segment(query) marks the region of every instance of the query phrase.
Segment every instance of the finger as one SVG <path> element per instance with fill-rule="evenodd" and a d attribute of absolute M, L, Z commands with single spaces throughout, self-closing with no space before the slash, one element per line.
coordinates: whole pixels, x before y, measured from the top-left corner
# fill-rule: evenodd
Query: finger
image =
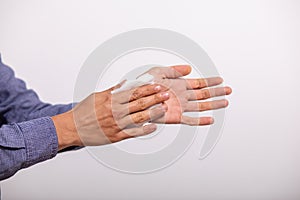
<path fill-rule="evenodd" d="M 131 102 L 128 104 L 123 105 L 130 108 L 128 110 L 129 112 L 127 113 L 133 113 L 139 111 L 145 110 L 145 109 L 150 107 L 156 104 L 162 103 L 163 102 L 169 99 L 169 93 L 167 92 L 161 92 L 163 93 L 154 94 L 150 96 L 144 97 Z"/>
<path fill-rule="evenodd" d="M 221 84 L 223 81 L 224 80 L 220 77 L 210 77 L 212 78 L 207 78 L 191 79 L 186 79 L 187 83 L 186 82 L 187 88 L 188 89 L 199 89 L 207 87 L 214 86 Z"/>
<path fill-rule="evenodd" d="M 174 77 L 166 77 L 169 78 L 176 78 L 188 75 L 189 74 L 190 74 L 192 69 L 191 66 L 187 65 L 178 65 L 174 66 L 169 67 L 177 72 L 176 74 L 180 74 L 180 76 Z"/>
<path fill-rule="evenodd" d="M 184 124 L 193 126 L 204 125 L 209 125 L 214 123 L 214 121 L 212 117 L 198 117 L 200 118 L 186 116 L 182 116 L 181 123 Z"/>
<path fill-rule="evenodd" d="M 121 103 L 125 103 L 133 101 L 138 99 L 144 97 L 157 93 L 161 91 L 161 86 L 157 84 L 149 84 L 151 85 L 146 85 L 142 86 L 126 91 L 118 92 L 120 93 L 113 94 L 113 97 L 114 101 Z"/>
<path fill-rule="evenodd" d="M 228 101 L 224 99 L 220 100 L 211 101 L 203 102 L 188 102 L 185 111 L 189 112 L 193 112 L 202 111 L 213 110 L 227 107 L 228 105 Z"/>
<path fill-rule="evenodd" d="M 117 136 L 119 140 L 119 141 L 130 138 L 134 137 L 143 136 L 151 133 L 155 131 L 157 128 L 156 124 L 149 124 L 147 125 L 138 127 L 127 129 L 124 130 L 118 133 Z"/>
<path fill-rule="evenodd" d="M 154 67 L 150 69 L 147 73 L 148 73 L 156 77 L 158 76 L 161 78 L 178 78 L 187 75 L 191 72 L 191 67 L 188 65 L 175 65 L 177 66 L 163 67 Z"/>
<path fill-rule="evenodd" d="M 118 123 L 121 129 L 122 129 L 130 125 L 135 124 L 143 123 L 147 122 L 152 121 L 164 115 L 167 109 L 167 107 L 162 105 L 159 105 L 155 107 L 150 109 L 134 113 L 125 117 L 121 119 L 120 120 Z"/>
<path fill-rule="evenodd" d="M 205 89 L 197 90 L 188 90 L 188 100 L 202 100 L 214 97 L 220 96 L 227 95 L 231 94 L 232 91 L 230 87 L 220 87 L 216 88 Z"/>

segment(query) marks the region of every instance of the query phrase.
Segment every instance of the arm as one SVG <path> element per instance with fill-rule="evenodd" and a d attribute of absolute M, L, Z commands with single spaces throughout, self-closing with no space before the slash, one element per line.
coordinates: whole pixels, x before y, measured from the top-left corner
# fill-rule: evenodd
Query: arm
<path fill-rule="evenodd" d="M 49 116 L 41 118 L 19 123 L 15 123 L 8 125 L 3 125 L 0 129 L 0 180 L 6 179 L 16 173 L 20 169 L 25 168 L 42 161 L 52 158 L 57 154 L 58 148 L 57 137 L 54 124 Z"/>
<path fill-rule="evenodd" d="M 167 93 L 159 93 L 161 88 L 156 85 L 149 85 L 137 88 L 130 91 L 125 95 L 118 94 L 114 95 L 116 101 L 111 101 L 113 96 L 111 92 L 114 88 L 101 92 L 93 94 L 71 109 L 71 105 L 59 105 L 53 106 L 44 103 L 39 100 L 35 92 L 27 89 L 23 81 L 16 79 L 12 70 L 0 62 L 0 116 L 3 126 L 0 129 L 0 180 L 3 180 L 13 175 L 20 169 L 25 168 L 54 157 L 58 151 L 71 146 L 102 145 L 153 132 L 157 127 L 153 124 L 143 126 L 139 124 L 162 116 L 165 112 L 164 106 L 156 106 L 155 108 L 147 109 L 168 99 Z M 134 93 L 133 97 L 128 98 L 129 93 Z M 142 101 L 144 103 L 142 107 L 138 104 Z M 115 113 L 112 108 L 116 108 Z M 113 117 L 117 115 L 117 120 Z M 104 127 L 99 128 L 99 124 Z"/>
<path fill-rule="evenodd" d="M 50 117 L 51 116 L 68 111 L 72 108 L 72 104 L 66 105 L 51 105 L 40 101 L 36 93 L 32 90 L 27 89 L 25 83 L 21 80 L 16 78 L 12 69 L 2 63 L 0 58 L 0 139 L 0 180 L 10 177 L 20 169 L 28 167 L 36 163 L 52 158 L 57 154 L 58 148 L 58 142 L 55 127 Z M 2 125 L 8 123 L 10 125 Z"/>
<path fill-rule="evenodd" d="M 141 90 L 135 89 L 122 91 L 116 87 L 102 92 L 91 95 L 73 108 L 70 112 L 65 113 L 52 117 L 58 134 L 58 139 L 62 145 L 59 148 L 64 148 L 70 145 L 84 146 L 101 145 L 121 141 L 121 140 L 149 133 L 149 130 L 143 130 L 142 124 L 149 121 L 156 123 L 198 125 L 208 125 L 213 123 L 213 117 L 201 117 L 195 118 L 183 115 L 184 112 L 200 112 L 224 108 L 228 105 L 228 101 L 224 99 L 222 100 L 215 100 L 203 102 L 202 100 L 209 99 L 220 96 L 228 95 L 232 92 L 230 87 L 223 87 L 217 86 L 224 81 L 219 77 L 201 79 L 182 79 L 181 77 L 187 75 L 191 72 L 191 67 L 186 65 L 165 67 L 158 67 L 150 69 L 147 73 L 151 74 L 154 78 L 154 82 L 160 86 L 162 91 L 166 91 L 167 96 L 164 98 L 160 96 L 154 96 L 155 105 L 161 102 L 165 112 L 158 118 L 160 109 L 156 110 L 157 113 L 153 115 L 142 113 L 152 106 L 148 103 L 153 96 L 145 97 L 154 93 L 153 88 L 149 87 L 148 89 Z M 152 128 L 152 133 L 155 129 L 152 125 L 147 128 Z M 146 110 L 137 114 L 137 110 Z M 98 127 L 93 125 L 98 123 Z M 115 90 L 113 94 L 110 92 Z M 149 111 L 156 111 L 151 109 Z"/>
<path fill-rule="evenodd" d="M 7 123 L 20 122 L 28 120 L 35 119 L 40 117 L 53 116 L 67 111 L 72 108 L 72 104 L 66 105 L 52 105 L 42 102 L 34 91 L 27 89 L 25 83 L 21 80 L 16 78 L 12 69 L 2 63 L 0 58 L 0 114 L 3 118 Z"/>
<path fill-rule="evenodd" d="M 88 97 L 73 108 L 72 110 L 52 117 L 44 117 L 19 123 L 13 123 L 9 125 L 3 125 L 0 129 L 0 181 L 13 175 L 19 170 L 30 166 L 54 157 L 59 150 L 72 146 L 87 146 L 102 145 L 120 141 L 126 139 L 151 133 L 156 130 L 155 124 L 150 124 L 143 126 L 142 124 L 152 119 L 156 119 L 164 115 L 166 108 L 160 105 L 150 109 L 148 108 L 161 103 L 168 99 L 167 92 L 160 93 L 160 88 L 155 85 L 148 85 L 137 88 L 127 93 L 135 96 L 120 94 L 111 95 L 113 88 L 105 91 L 93 94 Z M 142 100 L 144 103 L 142 107 L 139 105 Z"/>

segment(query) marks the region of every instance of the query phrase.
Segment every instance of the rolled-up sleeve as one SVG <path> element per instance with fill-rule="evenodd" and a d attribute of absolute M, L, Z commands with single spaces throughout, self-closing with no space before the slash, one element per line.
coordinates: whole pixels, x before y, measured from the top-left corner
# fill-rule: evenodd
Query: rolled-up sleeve
<path fill-rule="evenodd" d="M 50 117 L 45 117 L 19 123 L 15 123 L 7 125 L 3 125 L 0 129 L 0 158 L 1 156 L 0 165 L 0 180 L 5 179 L 15 174 L 19 170 L 31 166 L 35 164 L 52 158 L 56 155 L 58 150 L 58 146 L 57 137 L 54 124 Z"/>

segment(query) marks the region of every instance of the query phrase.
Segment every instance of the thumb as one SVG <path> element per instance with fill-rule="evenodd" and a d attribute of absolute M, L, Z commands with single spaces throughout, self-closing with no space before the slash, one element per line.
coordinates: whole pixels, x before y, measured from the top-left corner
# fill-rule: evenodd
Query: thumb
<path fill-rule="evenodd" d="M 175 73 L 177 77 L 176 78 L 183 76 L 185 76 L 189 74 L 190 74 L 192 69 L 190 65 L 178 65 L 174 66 L 169 67 L 177 72 Z"/>
<path fill-rule="evenodd" d="M 177 66 L 163 67 L 154 67 L 150 69 L 147 73 L 148 73 L 156 77 L 165 78 L 174 79 L 187 75 L 191 72 L 191 67 L 188 65 L 175 65 Z"/>

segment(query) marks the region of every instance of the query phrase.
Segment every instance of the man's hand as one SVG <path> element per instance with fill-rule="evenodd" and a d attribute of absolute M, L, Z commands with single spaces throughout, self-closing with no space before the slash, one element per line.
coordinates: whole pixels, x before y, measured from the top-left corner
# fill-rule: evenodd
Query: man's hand
<path fill-rule="evenodd" d="M 213 97 L 227 95 L 231 93 L 231 87 L 215 87 L 223 82 L 222 78 L 217 77 L 202 79 L 182 79 L 181 77 L 187 75 L 191 72 L 191 67 L 187 65 L 179 65 L 181 66 L 163 67 L 157 67 L 150 69 L 147 73 L 152 75 L 156 84 L 143 86 L 133 89 L 112 94 L 113 90 L 122 86 L 120 84 L 108 90 L 91 95 L 74 107 L 71 111 L 52 117 L 55 126 L 57 131 L 59 146 L 59 150 L 71 146 L 89 146 L 102 145 L 126 139 L 151 133 L 156 130 L 156 125 L 152 123 L 145 126 L 143 124 L 150 121 L 156 123 L 198 125 L 208 125 L 213 123 L 213 117 L 203 117 L 195 118 L 183 115 L 184 112 L 199 112 L 227 107 L 228 103 L 227 99 L 202 102 L 197 100 L 205 100 Z"/>
<path fill-rule="evenodd" d="M 191 67 L 187 65 L 177 65 L 179 66 L 165 67 L 156 67 L 152 68 L 146 73 L 151 74 L 154 78 L 154 82 L 163 85 L 165 90 L 169 91 L 170 97 L 165 103 L 168 107 L 166 114 L 158 119 L 153 121 L 157 123 L 176 124 L 181 123 L 191 125 L 208 125 L 213 123 L 213 117 L 202 117 L 198 118 L 186 116 L 183 115 L 184 112 L 199 112 L 224 108 L 228 105 L 228 101 L 224 99 L 220 100 L 215 100 L 203 102 L 197 100 L 205 100 L 214 97 L 218 96 L 229 95 L 232 91 L 230 87 L 215 87 L 211 88 L 212 86 L 216 86 L 222 83 L 223 79 L 219 77 L 215 77 L 203 79 L 183 79 L 179 77 L 187 75 L 191 72 Z"/>
<path fill-rule="evenodd" d="M 151 123 L 145 126 L 141 125 L 146 122 L 155 120 L 161 117 L 165 114 L 167 107 L 161 104 L 169 98 L 168 92 L 161 92 L 161 86 L 157 84 L 143 86 L 133 89 L 115 94 L 111 94 L 111 91 L 121 86 L 120 84 L 112 88 L 102 92 L 92 94 L 73 108 L 71 111 L 52 117 L 52 119 L 56 128 L 58 137 L 59 149 L 60 150 L 69 146 L 87 146 L 102 145 L 123 140 L 129 138 L 143 135 L 151 133 L 156 130 L 156 125 Z"/>

